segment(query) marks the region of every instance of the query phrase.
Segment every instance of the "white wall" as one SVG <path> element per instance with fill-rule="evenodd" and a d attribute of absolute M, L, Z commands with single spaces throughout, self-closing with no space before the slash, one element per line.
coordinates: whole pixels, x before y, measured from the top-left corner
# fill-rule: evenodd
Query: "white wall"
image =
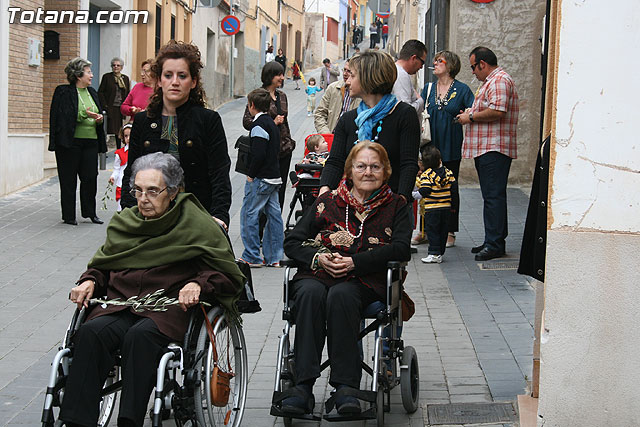
<path fill-rule="evenodd" d="M 559 54 L 555 132 L 556 144 L 552 146 L 550 188 L 550 206 L 545 293 L 545 332 L 541 347 L 541 380 L 538 424 L 546 426 L 637 426 L 640 406 L 637 396 L 640 373 L 637 351 L 640 346 L 640 194 L 640 148 L 638 144 L 636 95 L 640 92 L 640 80 L 634 77 L 640 67 L 640 57 L 636 53 L 640 40 L 640 4 L 635 0 L 619 0 L 614 7 L 598 0 L 583 0 L 579 2 L 560 2 Z"/>
<path fill-rule="evenodd" d="M 6 194 L 7 190 L 5 187 L 9 181 L 9 176 L 6 171 L 6 167 L 8 148 L 7 138 L 8 130 L 8 85 L 9 47 L 9 24 L 7 24 L 9 19 L 7 7 L 0 7 L 0 20 L 3 24 L 0 27 L 0 195 Z"/>

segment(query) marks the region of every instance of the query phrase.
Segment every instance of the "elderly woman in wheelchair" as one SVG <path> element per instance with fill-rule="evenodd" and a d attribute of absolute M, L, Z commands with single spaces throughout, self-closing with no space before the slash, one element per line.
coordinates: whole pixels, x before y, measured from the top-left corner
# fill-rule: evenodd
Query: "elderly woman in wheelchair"
<path fill-rule="evenodd" d="M 183 182 L 183 173 L 177 160 L 169 154 L 155 153 L 137 159 L 133 166 L 131 193 L 137 200 L 137 207 L 127 209 L 113 217 L 108 227 L 106 242 L 97 252 L 71 292 L 69 297 L 79 308 L 88 307 L 92 297 L 103 296 L 102 303 L 93 307 L 84 323 L 75 334 L 73 359 L 66 382 L 59 418 L 68 426 L 96 426 L 100 409 L 101 389 L 116 362 L 115 355 L 119 350 L 121 361 L 122 390 L 117 426 L 142 426 L 151 392 L 156 382 L 156 369 L 170 342 L 182 342 L 191 316 L 189 308 L 203 300 L 222 305 L 226 314 L 237 316 L 236 301 L 245 279 L 235 262 L 233 253 L 224 233 L 193 195 L 179 192 Z"/>
<path fill-rule="evenodd" d="M 358 342 L 363 311 L 374 301 L 387 301 L 387 265 L 389 261 L 408 261 L 410 257 L 410 242 L 412 226 L 409 209 L 404 199 L 393 193 L 386 183 L 392 171 L 386 151 L 380 144 L 369 141 L 361 141 L 351 150 L 345 164 L 344 177 L 337 190 L 320 195 L 312 206 L 286 238 L 284 244 L 285 254 L 297 263 L 298 270 L 293 279 L 293 319 L 296 325 L 295 342 L 295 387 L 289 390 L 278 404 L 278 413 L 285 417 L 302 418 L 313 411 L 315 400 L 311 389 L 321 371 L 321 357 L 326 336 L 331 371 L 329 381 L 336 390 L 334 401 L 338 414 L 344 416 L 357 416 L 362 411 L 357 397 L 361 379 L 361 359 Z"/>

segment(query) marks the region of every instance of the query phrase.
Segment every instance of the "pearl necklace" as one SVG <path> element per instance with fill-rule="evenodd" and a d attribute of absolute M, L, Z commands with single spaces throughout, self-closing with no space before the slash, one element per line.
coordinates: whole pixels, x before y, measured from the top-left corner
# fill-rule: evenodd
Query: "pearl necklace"
<path fill-rule="evenodd" d="M 76 87 L 77 92 L 84 111 L 86 112 L 88 108 L 91 108 L 92 113 L 93 111 L 93 105 L 94 107 L 93 101 L 91 107 L 87 107 L 80 92 L 78 88 Z M 95 118 L 87 117 L 85 120 L 90 123 L 92 124 L 95 122 Z M 89 98 L 91 96 L 87 89 L 86 93 L 89 94 Z"/>
<path fill-rule="evenodd" d="M 349 228 L 349 204 L 347 203 L 346 207 L 346 211 L 345 224 L 347 233 L 354 239 L 357 239 L 361 237 L 363 231 L 363 227 L 366 217 L 366 216 L 362 219 L 358 234 L 354 236 L 354 235 L 350 233 Z"/>
<path fill-rule="evenodd" d="M 453 86 L 455 80 L 452 80 L 452 81 L 449 87 L 443 97 L 440 97 L 436 96 L 436 106 L 437 104 L 439 110 L 443 109 L 443 105 L 446 106 L 448 105 L 448 99 L 449 93 L 451 90 Z"/>

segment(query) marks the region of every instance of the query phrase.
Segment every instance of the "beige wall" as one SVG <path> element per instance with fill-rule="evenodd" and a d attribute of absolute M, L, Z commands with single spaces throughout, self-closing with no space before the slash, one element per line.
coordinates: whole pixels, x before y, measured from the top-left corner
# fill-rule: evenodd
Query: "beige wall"
<path fill-rule="evenodd" d="M 141 63 L 146 59 L 155 57 L 155 44 L 156 4 L 160 5 L 162 9 L 161 46 L 165 44 L 170 40 L 171 26 L 171 16 L 175 15 L 175 39 L 179 41 L 192 42 L 192 14 L 181 5 L 174 0 L 165 0 L 158 2 L 155 0 L 134 0 L 134 8 L 141 11 L 146 9 L 149 13 L 149 22 L 146 24 L 142 23 L 134 24 L 133 33 L 134 46 L 133 47 L 134 69 L 136 76 L 139 72 Z M 192 5 L 194 0 L 190 0 L 185 3 Z M 139 76 L 134 79 L 139 81 Z"/>
<path fill-rule="evenodd" d="M 451 0 L 450 4 L 449 23 L 448 48 L 458 54 L 462 61 L 462 70 L 457 79 L 466 83 L 475 91 L 481 85 L 471 73 L 468 61 L 468 54 L 475 46 L 482 45 L 493 50 L 497 54 L 499 64 L 514 78 L 518 92 L 520 111 L 518 126 L 518 159 L 511 164 L 510 182 L 527 184 L 531 182 L 533 169 L 540 140 L 540 124 L 541 78 L 540 74 L 541 46 L 539 39 L 542 33 L 542 24 L 545 11 L 545 0 L 496 1 L 485 4 L 476 3 L 466 0 Z M 461 170 L 462 182 L 477 181 L 477 176 L 471 160 L 463 161 Z"/>

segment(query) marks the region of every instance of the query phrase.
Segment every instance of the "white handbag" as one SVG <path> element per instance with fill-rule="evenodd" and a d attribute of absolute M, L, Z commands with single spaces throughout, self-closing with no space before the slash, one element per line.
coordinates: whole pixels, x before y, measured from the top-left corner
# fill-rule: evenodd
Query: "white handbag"
<path fill-rule="evenodd" d="M 432 87 L 433 83 L 429 83 L 427 95 L 425 101 L 425 106 L 423 112 L 422 111 L 421 130 L 420 145 L 421 147 L 431 142 L 430 120 L 430 116 L 427 111 L 428 101 Z"/>

